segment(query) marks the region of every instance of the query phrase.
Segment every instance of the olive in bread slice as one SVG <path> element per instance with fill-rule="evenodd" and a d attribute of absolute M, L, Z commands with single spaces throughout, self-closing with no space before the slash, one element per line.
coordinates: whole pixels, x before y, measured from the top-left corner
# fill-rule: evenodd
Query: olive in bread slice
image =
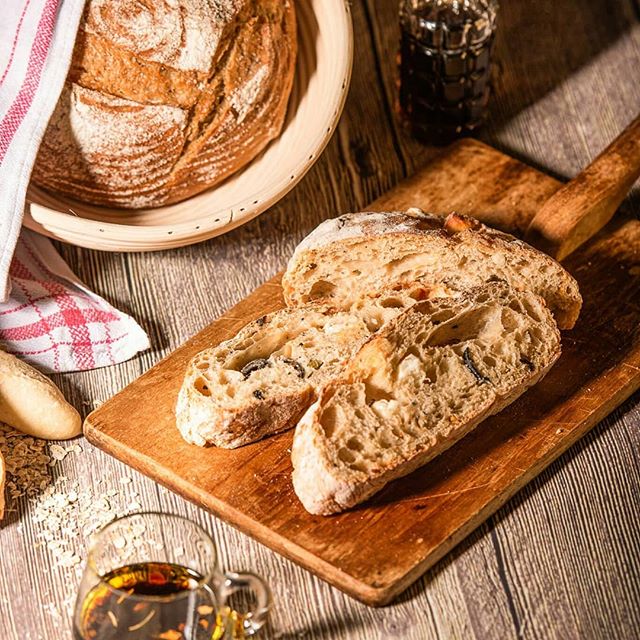
<path fill-rule="evenodd" d="M 545 375 L 560 355 L 560 336 L 556 324 L 543 299 L 532 292 L 515 290 L 503 283 L 493 283 L 472 289 L 459 296 L 425 301 L 408 308 L 371 337 L 351 360 L 342 378 L 327 385 L 296 427 L 292 450 L 294 490 L 310 513 L 326 515 L 348 509 L 372 496 L 392 480 L 407 474 L 431 460 L 471 431 L 483 420 L 507 406 Z"/>
<path fill-rule="evenodd" d="M 571 329 L 579 316 L 582 301 L 576 281 L 557 261 L 514 237 L 488 227 L 474 219 L 455 213 L 443 218 L 414 208 L 404 212 L 347 214 L 324 222 L 300 243 L 290 261 L 283 279 L 285 298 L 289 306 L 303 305 L 321 297 L 339 309 L 348 308 L 355 299 L 368 292 L 385 290 L 392 285 L 421 280 L 429 285 L 441 284 L 451 289 L 462 290 L 496 280 L 503 280 L 516 288 L 531 290 L 545 299 L 561 329 Z"/>
<path fill-rule="evenodd" d="M 347 361 L 370 334 L 411 304 L 430 295 L 440 295 L 439 291 L 429 292 L 419 286 L 395 290 L 355 301 L 350 312 L 337 312 L 329 307 L 318 304 L 300 308 L 280 310 L 249 323 L 233 338 L 196 355 L 189 365 L 179 396 L 176 409 L 177 426 L 187 441 L 202 446 L 209 444 L 227 448 L 234 448 L 293 427 L 324 385 L 338 375 Z"/>

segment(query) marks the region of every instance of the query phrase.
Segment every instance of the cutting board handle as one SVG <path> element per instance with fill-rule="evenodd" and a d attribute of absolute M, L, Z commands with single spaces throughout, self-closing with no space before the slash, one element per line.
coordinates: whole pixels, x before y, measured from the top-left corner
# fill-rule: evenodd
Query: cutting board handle
<path fill-rule="evenodd" d="M 529 242 L 559 260 L 563 259 L 602 228 L 611 218 L 640 174 L 640 114 L 598 157 L 573 179 L 561 188 L 543 205 L 529 225 L 525 238 Z"/>

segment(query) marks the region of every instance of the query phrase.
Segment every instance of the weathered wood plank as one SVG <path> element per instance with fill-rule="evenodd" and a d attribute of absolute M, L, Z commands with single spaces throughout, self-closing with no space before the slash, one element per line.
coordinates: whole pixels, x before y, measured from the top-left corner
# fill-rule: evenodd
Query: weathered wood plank
<path fill-rule="evenodd" d="M 118 475 L 131 474 L 144 508 L 157 505 L 189 515 L 209 527 L 221 545 L 226 566 L 250 566 L 271 579 L 277 602 L 272 629 L 263 637 L 373 639 L 391 637 L 421 640 L 428 638 L 515 638 L 519 630 L 522 638 L 635 638 L 639 627 L 638 559 L 631 554 L 639 533 L 637 515 L 640 399 L 637 395 L 523 491 L 409 592 L 403 601 L 386 610 L 370 610 L 319 582 L 307 573 L 174 495 L 158 492 L 154 484 L 88 445 L 81 457 L 68 458 L 53 468 L 99 491 L 104 486 L 118 488 Z M 365 203 L 415 169 L 429 152 L 398 131 L 401 158 L 388 134 L 383 95 L 390 105 L 394 98 L 393 74 L 396 42 L 395 0 L 368 0 L 369 22 L 363 0 L 352 2 L 357 45 L 353 85 L 341 127 L 318 164 L 293 193 L 268 213 L 226 237 L 174 252 L 130 256 L 105 254 L 63 247 L 65 258 L 90 285 L 141 320 L 151 335 L 154 349 L 128 363 L 99 371 L 56 377 L 69 397 L 85 414 L 94 400 L 107 398 L 278 270 L 298 240 L 322 219 Z M 640 108 L 640 86 L 636 81 L 640 57 L 637 2 L 601 0 L 579 3 L 569 0 L 541 0 L 535 3 L 513 0 L 502 3 L 498 54 L 502 71 L 496 81 L 497 94 L 483 139 L 558 176 L 572 177 L 611 140 Z M 54 592 L 43 580 L 47 568 L 37 566 L 43 557 L 32 548 L 37 527 L 24 504 L 0 531 L 0 636 L 32 640 L 69 637 L 67 623 L 41 609 L 47 602 L 61 603 L 76 591 L 74 573 L 58 569 Z M 574 503 L 604 504 L 608 541 L 591 557 L 583 539 L 593 535 L 593 512 L 573 509 Z M 509 591 L 520 620 L 514 624 L 498 566 L 491 529 L 501 546 Z M 624 203 L 627 211 L 640 214 L 638 195 Z M 376 75 L 373 45 L 384 80 L 384 92 Z M 599 623 L 598 617 L 609 605 L 612 610 Z"/>

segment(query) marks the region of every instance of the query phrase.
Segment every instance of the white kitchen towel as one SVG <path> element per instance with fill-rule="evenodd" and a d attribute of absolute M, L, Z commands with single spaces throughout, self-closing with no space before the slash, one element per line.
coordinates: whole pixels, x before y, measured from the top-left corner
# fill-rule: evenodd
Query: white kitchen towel
<path fill-rule="evenodd" d="M 24 210 L 26 190 L 39 145 L 62 88 L 69 68 L 76 35 L 85 0 L 0 0 L 0 301 L 6 301 L 10 291 L 9 269 L 20 230 Z"/>
<path fill-rule="evenodd" d="M 149 347 L 148 335 L 131 317 L 115 309 L 102 298 L 89 290 L 66 265 L 49 240 L 31 231 L 22 230 L 11 265 L 12 294 L 9 301 L 0 305 L 0 343 L 3 349 L 14 354 L 45 372 L 60 372 L 84 370 L 110 365 L 127 360 L 138 352 Z"/>

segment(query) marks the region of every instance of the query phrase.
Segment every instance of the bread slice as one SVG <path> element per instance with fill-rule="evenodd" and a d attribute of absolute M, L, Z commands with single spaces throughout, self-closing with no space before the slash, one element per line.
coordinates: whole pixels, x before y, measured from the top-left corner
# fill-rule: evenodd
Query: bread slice
<path fill-rule="evenodd" d="M 339 312 L 321 305 L 278 311 L 250 323 L 233 338 L 198 354 L 189 365 L 179 396 L 176 409 L 177 425 L 186 440 L 197 445 L 213 444 L 220 447 L 233 448 L 293 427 L 324 385 L 338 376 L 346 362 L 371 334 L 383 324 L 419 299 L 423 299 L 431 293 L 420 287 L 410 287 L 355 301 L 350 312 Z"/>
<path fill-rule="evenodd" d="M 458 297 L 444 298 L 418 303 L 399 315 L 368 340 L 351 361 L 342 380 L 327 385 L 296 427 L 292 452 L 294 489 L 307 510 L 314 514 L 331 514 L 354 506 L 377 492 L 390 481 L 409 473 L 438 455 L 468 433 L 485 418 L 498 412 L 544 376 L 560 355 L 560 337 L 556 324 L 543 299 L 529 291 L 518 291 L 503 283 L 493 283 L 470 290 Z"/>
<path fill-rule="evenodd" d="M 452 289 L 461 290 L 495 280 L 504 280 L 516 288 L 531 290 L 544 298 L 553 313 L 560 328 L 572 328 L 578 317 L 582 301 L 576 281 L 553 259 L 514 237 L 490 228 L 476 220 L 453 213 L 445 218 L 411 208 L 408 212 L 347 214 L 322 223 L 298 246 L 288 265 L 282 282 L 288 306 L 303 305 L 321 297 L 338 308 L 346 308 L 363 293 L 383 290 L 397 283 L 420 281 L 430 284 L 442 284 Z"/>

